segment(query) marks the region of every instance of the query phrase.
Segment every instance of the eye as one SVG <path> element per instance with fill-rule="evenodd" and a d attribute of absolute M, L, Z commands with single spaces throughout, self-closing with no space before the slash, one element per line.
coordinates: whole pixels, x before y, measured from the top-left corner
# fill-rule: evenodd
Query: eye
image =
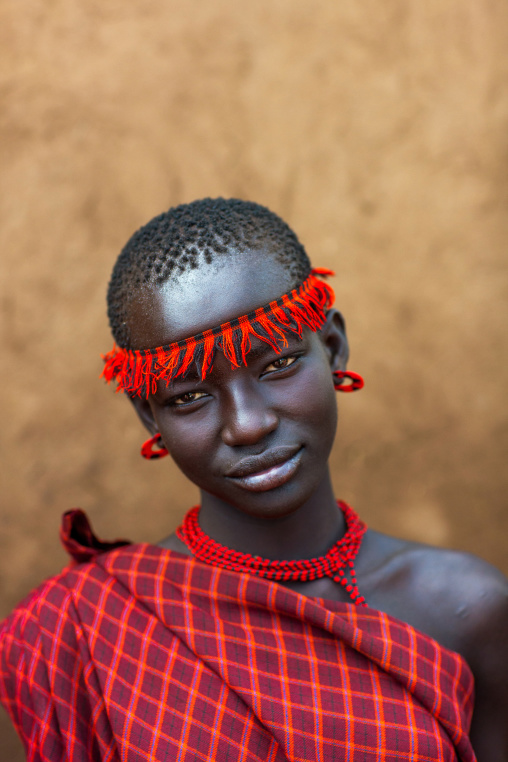
<path fill-rule="evenodd" d="M 203 398 L 207 396 L 205 393 L 196 391 L 197 392 L 187 392 L 177 397 L 172 398 L 170 401 L 170 405 L 175 407 L 179 407 L 190 404 Z"/>
<path fill-rule="evenodd" d="M 268 365 L 263 372 L 264 374 L 284 370 L 291 366 L 297 361 L 298 357 L 296 356 L 288 356 L 286 357 L 281 357 L 277 359 Z"/>

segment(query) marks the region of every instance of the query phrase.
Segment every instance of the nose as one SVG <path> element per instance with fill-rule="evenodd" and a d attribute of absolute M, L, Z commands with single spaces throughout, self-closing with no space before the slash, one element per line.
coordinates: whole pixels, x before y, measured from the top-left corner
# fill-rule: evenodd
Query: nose
<path fill-rule="evenodd" d="M 230 388 L 226 401 L 224 399 L 222 414 L 223 422 L 221 434 L 223 442 L 229 446 L 245 446 L 255 444 L 277 428 L 279 424 L 278 416 L 261 393 L 250 385 L 244 386 L 240 384 L 236 388 Z"/>

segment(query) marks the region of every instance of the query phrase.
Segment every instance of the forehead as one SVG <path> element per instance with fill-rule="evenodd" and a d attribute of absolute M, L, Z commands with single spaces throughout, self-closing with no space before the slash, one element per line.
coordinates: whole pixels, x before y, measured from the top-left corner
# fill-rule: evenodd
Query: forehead
<path fill-rule="evenodd" d="M 250 312 L 277 298 L 294 287 L 290 274 L 283 265 L 264 251 L 250 250 L 222 258 L 217 262 L 187 271 L 173 281 L 169 281 L 157 288 L 147 287 L 139 291 L 134 297 L 128 308 L 128 318 L 132 347 L 136 349 L 156 347 L 184 339 Z"/>

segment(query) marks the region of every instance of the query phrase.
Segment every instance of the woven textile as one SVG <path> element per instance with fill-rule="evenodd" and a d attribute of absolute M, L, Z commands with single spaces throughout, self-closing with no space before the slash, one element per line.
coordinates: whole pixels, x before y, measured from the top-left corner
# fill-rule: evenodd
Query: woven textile
<path fill-rule="evenodd" d="M 155 546 L 97 543 L 82 512 L 73 512 L 65 518 L 64 542 L 79 561 L 41 586 L 5 620 L 0 630 L 0 695 L 25 744 L 29 761 L 169 761 L 211 760 L 277 762 L 284 760 L 370 762 L 456 760 L 475 761 L 467 735 L 472 711 L 473 676 L 462 658 L 405 624 L 373 609 L 303 597 L 273 582 L 211 567 L 191 558 Z"/>

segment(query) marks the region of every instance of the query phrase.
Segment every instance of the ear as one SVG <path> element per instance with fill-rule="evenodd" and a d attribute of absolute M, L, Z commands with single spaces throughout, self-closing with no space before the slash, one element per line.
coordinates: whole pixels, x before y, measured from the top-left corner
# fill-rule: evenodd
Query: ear
<path fill-rule="evenodd" d="M 320 335 L 330 362 L 331 371 L 346 369 L 349 356 L 349 347 L 346 332 L 344 318 L 340 312 L 332 308 L 327 312 L 326 321 L 320 331 Z"/>
<path fill-rule="evenodd" d="M 148 400 L 135 396 L 137 397 L 129 397 L 130 400 L 141 422 L 151 435 L 158 433 L 158 428 L 155 422 L 151 408 Z"/>

